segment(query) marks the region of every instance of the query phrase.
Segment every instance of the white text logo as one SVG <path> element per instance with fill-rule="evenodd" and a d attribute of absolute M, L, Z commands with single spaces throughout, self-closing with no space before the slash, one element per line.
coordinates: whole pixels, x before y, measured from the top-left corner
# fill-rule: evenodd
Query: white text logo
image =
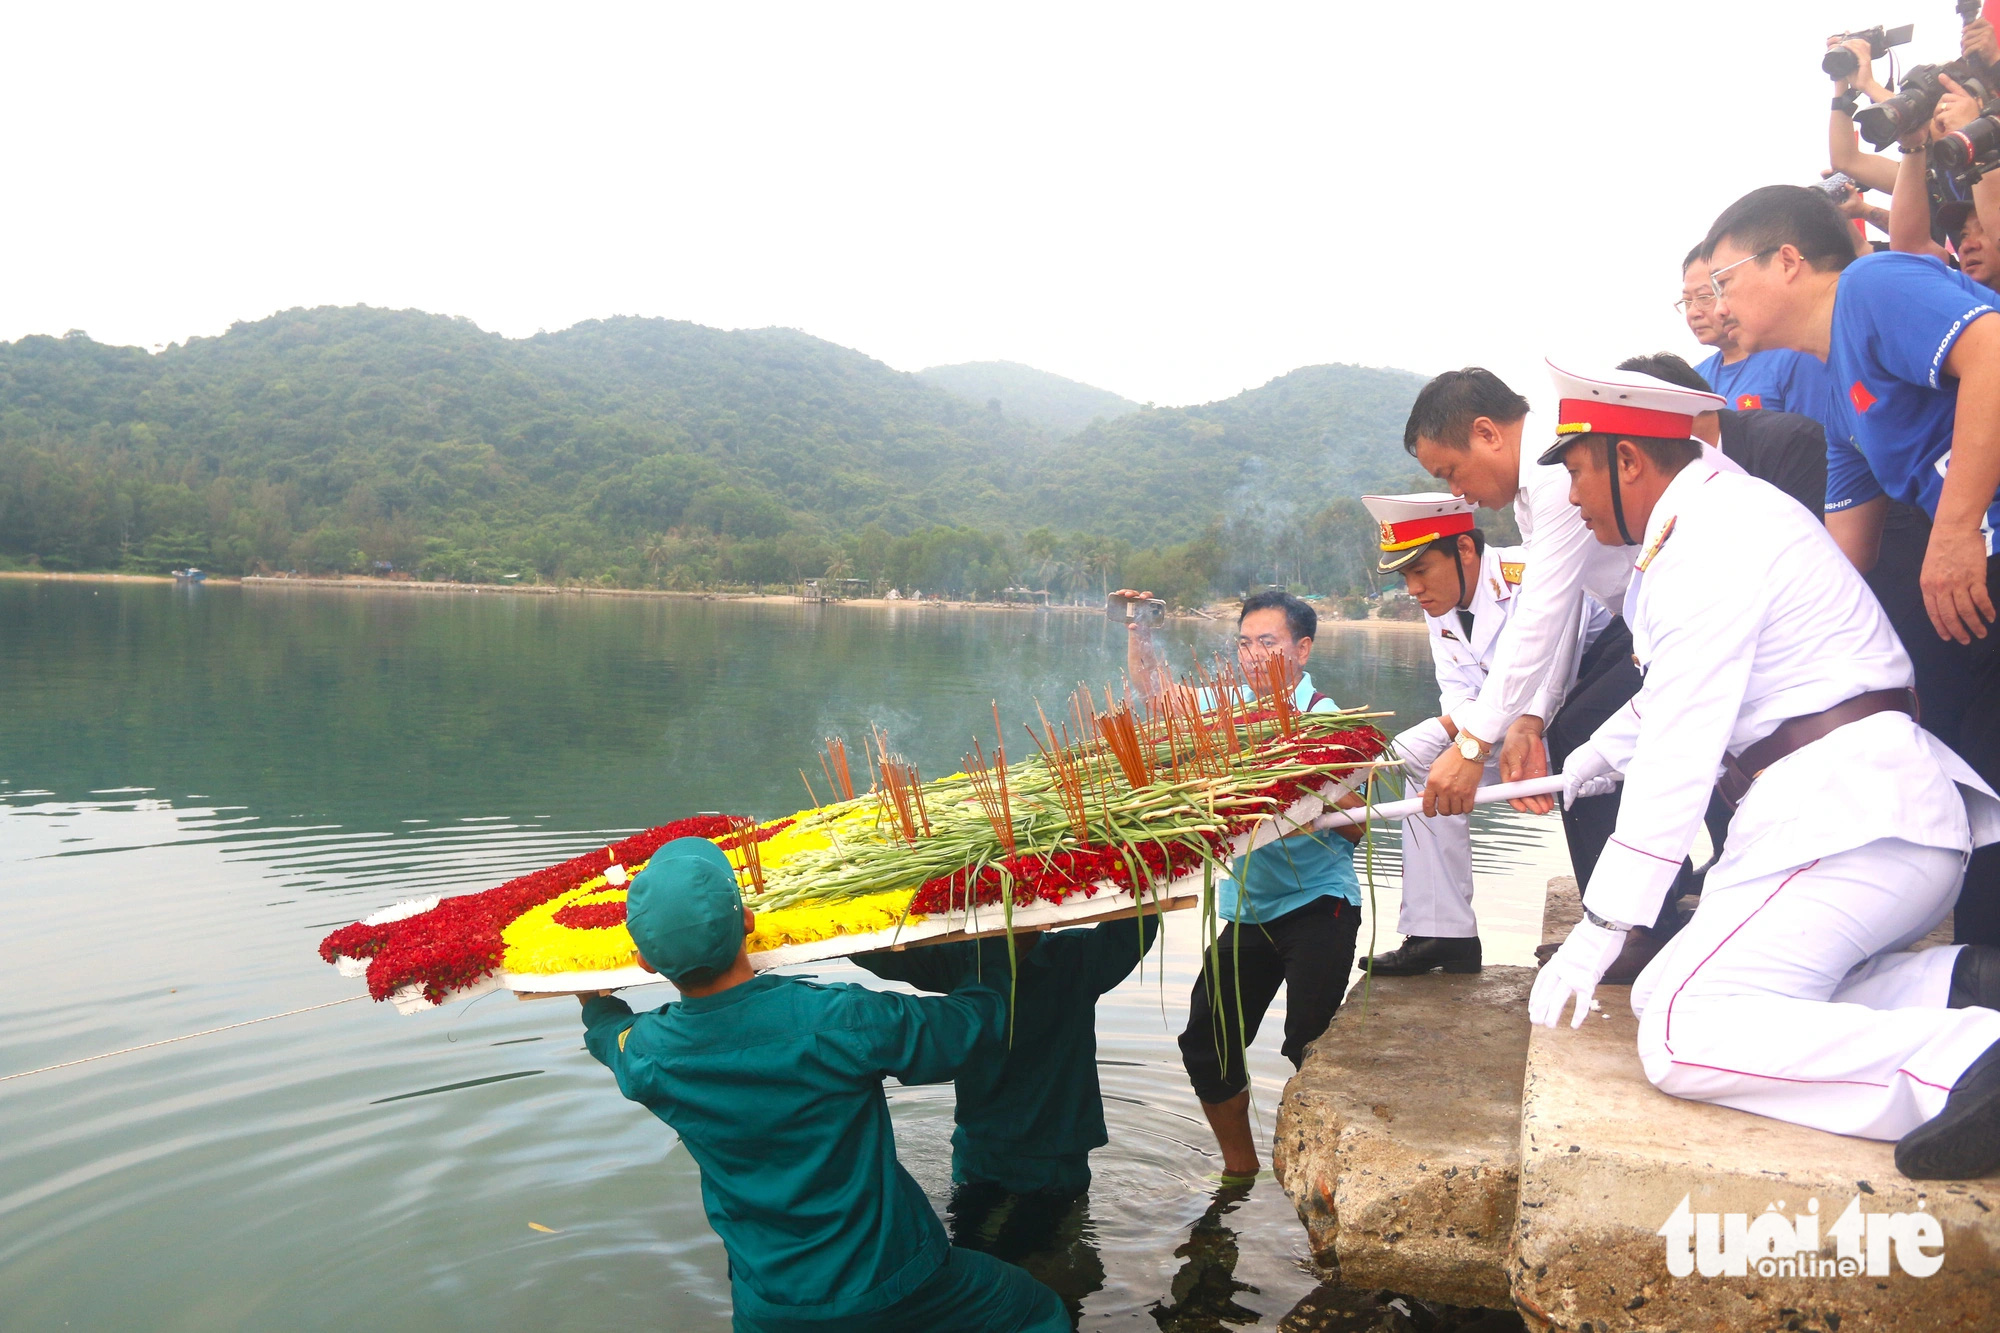
<path fill-rule="evenodd" d="M 1686 1195 L 1656 1234 L 1665 1238 L 1668 1271 L 1674 1276 L 1745 1276 L 1752 1272 L 1764 1277 L 1889 1276 L 1893 1263 L 1912 1277 L 1929 1277 L 1942 1267 L 1944 1242 L 1941 1224 L 1928 1212 L 1864 1212 L 1857 1194 L 1824 1233 L 1835 1245 L 1831 1257 L 1823 1253 L 1818 1198 L 1809 1199 L 1806 1212 L 1788 1216 L 1781 1202 L 1769 1205 L 1761 1215 L 1693 1213 Z"/>

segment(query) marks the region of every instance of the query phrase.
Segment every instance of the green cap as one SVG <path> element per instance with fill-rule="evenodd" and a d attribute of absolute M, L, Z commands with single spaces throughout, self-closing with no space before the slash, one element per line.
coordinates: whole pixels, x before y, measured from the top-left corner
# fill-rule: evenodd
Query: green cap
<path fill-rule="evenodd" d="M 663 845 L 631 883 L 627 898 L 627 927 L 641 956 L 657 971 L 676 983 L 694 971 L 705 969 L 718 974 L 730 968 L 744 940 L 743 905 L 734 869 L 723 851 L 713 841 L 697 837 L 683 837 Z"/>

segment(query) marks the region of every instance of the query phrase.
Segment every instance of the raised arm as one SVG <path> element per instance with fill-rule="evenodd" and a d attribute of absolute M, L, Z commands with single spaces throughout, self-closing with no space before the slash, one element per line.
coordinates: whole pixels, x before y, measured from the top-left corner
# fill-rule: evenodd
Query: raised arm
<path fill-rule="evenodd" d="M 845 1062 L 855 1074 L 893 1075 L 906 1085 L 944 1081 L 954 1077 L 983 1040 L 1001 1040 L 1006 1030 L 1006 998 L 1004 992 L 989 984 L 966 982 L 945 996 L 911 996 L 849 987 L 843 1023 L 822 1034 L 827 1056 Z"/>

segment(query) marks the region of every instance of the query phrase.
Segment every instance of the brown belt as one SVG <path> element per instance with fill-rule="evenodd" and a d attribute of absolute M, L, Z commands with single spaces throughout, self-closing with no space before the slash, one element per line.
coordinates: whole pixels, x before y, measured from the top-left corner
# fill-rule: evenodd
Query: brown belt
<path fill-rule="evenodd" d="M 1741 755 L 1724 755 L 1722 775 L 1716 788 L 1732 808 L 1739 804 L 1760 772 L 1777 761 L 1851 723 L 1883 711 L 1898 711 L 1917 717 L 1915 696 L 1910 689 L 1877 690 L 1858 695 L 1819 713 L 1786 719 L 1768 736 L 1746 748 Z"/>

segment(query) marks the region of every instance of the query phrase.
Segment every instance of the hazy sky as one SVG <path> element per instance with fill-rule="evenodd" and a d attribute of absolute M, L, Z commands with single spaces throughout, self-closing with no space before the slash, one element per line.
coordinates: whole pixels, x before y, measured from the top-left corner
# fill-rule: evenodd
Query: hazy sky
<path fill-rule="evenodd" d="M 106 342 L 161 345 L 300 305 L 363 303 L 457 314 L 513 337 L 614 313 L 662 316 L 724 327 L 793 326 L 909 369 L 973 359 L 1014 359 L 1160 404 L 1218 399 L 1304 364 L 1341 361 L 1427 371 L 1484 362 L 1541 400 L 1543 354 L 1606 365 L 1633 352 L 1695 349 L 1673 311 L 1680 258 L 1723 205 L 1757 184 L 1813 181 L 1824 164 L 1829 81 L 1816 68 L 1826 33 L 1860 24 L 1916 22 L 1919 59 L 1955 55 L 1957 21 L 1948 0 L 1738 0 L 1659 4 L 888 4 L 194 5 L 14 4 L 1 19 L 8 119 L 0 338 L 79 328 Z"/>

